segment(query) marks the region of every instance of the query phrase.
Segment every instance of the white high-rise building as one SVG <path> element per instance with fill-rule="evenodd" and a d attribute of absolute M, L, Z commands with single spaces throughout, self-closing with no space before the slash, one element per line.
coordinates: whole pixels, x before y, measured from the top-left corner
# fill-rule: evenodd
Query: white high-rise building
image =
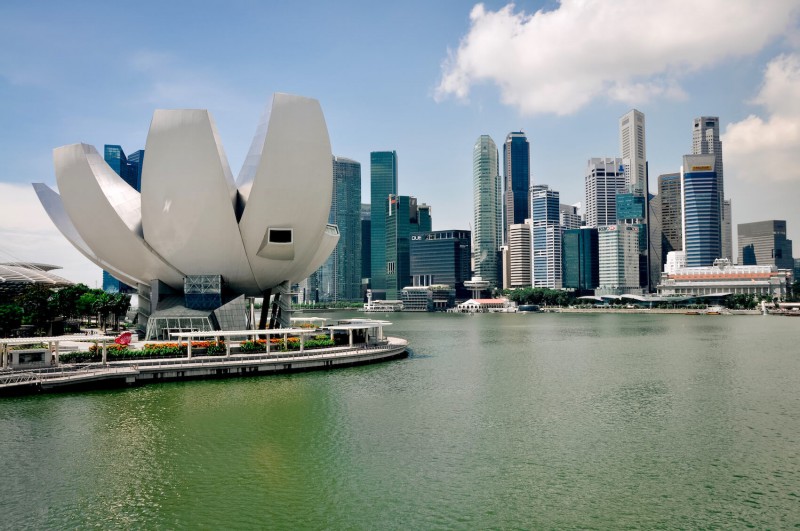
<path fill-rule="evenodd" d="M 595 228 L 602 226 L 616 224 L 616 194 L 625 191 L 625 179 L 622 158 L 593 158 L 588 161 L 588 166 L 585 181 L 585 226 Z"/>
<path fill-rule="evenodd" d="M 473 246 L 473 262 L 474 274 L 489 282 L 491 286 L 497 287 L 501 284 L 498 275 L 498 254 L 502 241 L 503 228 L 501 203 L 502 199 L 502 191 L 498 160 L 498 151 L 495 143 L 489 135 L 480 135 L 473 148 L 473 189 L 474 211 Z"/>
<path fill-rule="evenodd" d="M 627 190 L 643 196 L 647 191 L 646 146 L 645 137 L 645 119 L 644 114 L 636 109 L 633 109 L 620 118 L 619 124 L 620 130 L 620 145 Z"/>
<path fill-rule="evenodd" d="M 581 228 L 582 220 L 580 214 L 579 215 L 580 203 L 573 205 L 560 204 L 560 224 L 564 230 Z"/>
<path fill-rule="evenodd" d="M 619 295 L 627 293 L 642 293 L 639 284 L 639 228 L 634 225 L 620 225 L 603 226 L 598 228 L 599 268 L 599 285 L 595 295 Z"/>
<path fill-rule="evenodd" d="M 531 239 L 531 220 L 529 219 L 523 224 L 513 224 L 508 227 L 509 280 L 508 287 L 512 289 L 531 286 L 531 258 L 532 254 Z"/>
<path fill-rule="evenodd" d="M 560 220 L 560 211 L 559 192 L 551 189 L 545 185 L 533 185 L 531 189 L 532 221 L 532 271 L 531 278 L 533 287 L 540 287 L 554 289 L 560 289 L 562 285 L 562 269 L 561 265 L 562 251 L 562 230 Z"/>

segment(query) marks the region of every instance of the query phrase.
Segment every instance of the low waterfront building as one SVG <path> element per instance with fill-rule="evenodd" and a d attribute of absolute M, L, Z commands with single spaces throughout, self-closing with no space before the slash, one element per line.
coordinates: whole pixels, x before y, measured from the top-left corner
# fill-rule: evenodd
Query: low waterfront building
<path fill-rule="evenodd" d="M 430 285 L 428 286 L 408 286 L 403 289 L 401 293 L 403 306 L 403 311 L 444 311 L 455 306 L 456 290 L 452 287 L 448 285 Z"/>
<path fill-rule="evenodd" d="M 500 312 L 504 312 L 515 311 L 516 307 L 515 303 L 506 298 L 495 298 L 491 299 L 470 299 L 456 306 L 455 311 L 462 313 L 477 313 Z"/>
<path fill-rule="evenodd" d="M 665 271 L 657 288 L 658 294 L 662 296 L 710 295 L 744 294 L 782 299 L 786 296 L 787 282 L 790 273 L 786 270 L 779 270 L 775 265 L 756 265 L 740 266 L 732 265 L 728 259 L 717 259 L 712 266 L 700 267 L 684 267 L 678 268 L 673 271 Z"/>

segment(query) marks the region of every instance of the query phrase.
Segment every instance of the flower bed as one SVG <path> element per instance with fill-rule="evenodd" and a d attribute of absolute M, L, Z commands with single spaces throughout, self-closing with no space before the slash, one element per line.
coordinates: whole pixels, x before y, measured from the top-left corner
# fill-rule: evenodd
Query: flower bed
<path fill-rule="evenodd" d="M 282 338 L 270 338 L 270 351 L 291 351 L 300 349 L 300 337 L 292 336 L 286 339 L 286 341 Z M 327 335 L 321 334 L 306 340 L 304 345 L 306 349 L 322 348 L 334 346 L 334 342 Z M 262 339 L 258 339 L 254 341 L 241 341 L 239 350 L 243 353 L 266 352 L 266 340 Z"/>
<path fill-rule="evenodd" d="M 188 349 L 186 343 L 148 343 L 140 350 L 131 349 L 123 345 L 106 345 L 107 361 L 118 361 L 144 359 L 159 359 L 181 357 L 186 357 Z M 88 351 L 63 353 L 58 357 L 61 363 L 85 363 L 102 361 L 102 345 L 91 345 Z M 227 351 L 224 341 L 193 341 L 192 346 L 192 356 L 211 356 L 223 354 Z M 286 339 L 280 338 L 270 338 L 270 350 L 278 352 L 295 351 L 300 350 L 300 337 L 292 336 Z M 336 345 L 327 334 L 319 334 L 305 340 L 305 349 L 311 349 L 331 347 Z M 266 339 L 258 339 L 254 341 L 241 341 L 239 348 L 240 353 L 259 353 L 266 352 Z"/>
<path fill-rule="evenodd" d="M 159 344 L 145 344 L 143 349 L 139 350 L 131 349 L 123 345 L 106 345 L 107 361 L 117 361 L 143 359 L 157 359 L 181 357 L 187 356 L 187 344 L 178 345 L 178 343 L 161 343 Z M 61 354 L 58 359 L 63 363 L 77 363 L 98 362 L 102 361 L 102 345 L 91 345 L 88 352 L 72 352 Z M 221 341 L 197 341 L 192 343 L 192 356 L 211 356 L 224 354 L 226 350 L 225 343 Z"/>

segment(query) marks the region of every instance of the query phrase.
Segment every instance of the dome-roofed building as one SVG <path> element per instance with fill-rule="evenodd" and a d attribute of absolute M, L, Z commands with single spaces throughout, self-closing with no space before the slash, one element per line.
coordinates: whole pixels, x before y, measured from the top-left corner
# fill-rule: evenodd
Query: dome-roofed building
<path fill-rule="evenodd" d="M 8 300 L 23 292 L 29 285 L 38 284 L 53 288 L 61 288 L 75 284 L 51 272 L 56 269 L 60 269 L 60 266 L 47 264 L 24 262 L 9 262 L 0 264 L 0 301 Z"/>

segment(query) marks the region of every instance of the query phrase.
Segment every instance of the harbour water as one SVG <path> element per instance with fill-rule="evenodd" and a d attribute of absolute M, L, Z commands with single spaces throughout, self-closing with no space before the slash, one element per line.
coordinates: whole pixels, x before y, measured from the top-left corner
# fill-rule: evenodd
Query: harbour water
<path fill-rule="evenodd" d="M 171 383 L 130 389 L 7 398 L 0 401 L 0 529 L 75 528 L 541 528 L 578 529 L 673 528 L 791 528 L 800 524 L 800 320 L 780 317 L 578 314 L 392 314 L 383 316 L 395 323 L 386 332 L 409 339 L 413 353 L 408 359 L 348 369 L 264 377 Z"/>

